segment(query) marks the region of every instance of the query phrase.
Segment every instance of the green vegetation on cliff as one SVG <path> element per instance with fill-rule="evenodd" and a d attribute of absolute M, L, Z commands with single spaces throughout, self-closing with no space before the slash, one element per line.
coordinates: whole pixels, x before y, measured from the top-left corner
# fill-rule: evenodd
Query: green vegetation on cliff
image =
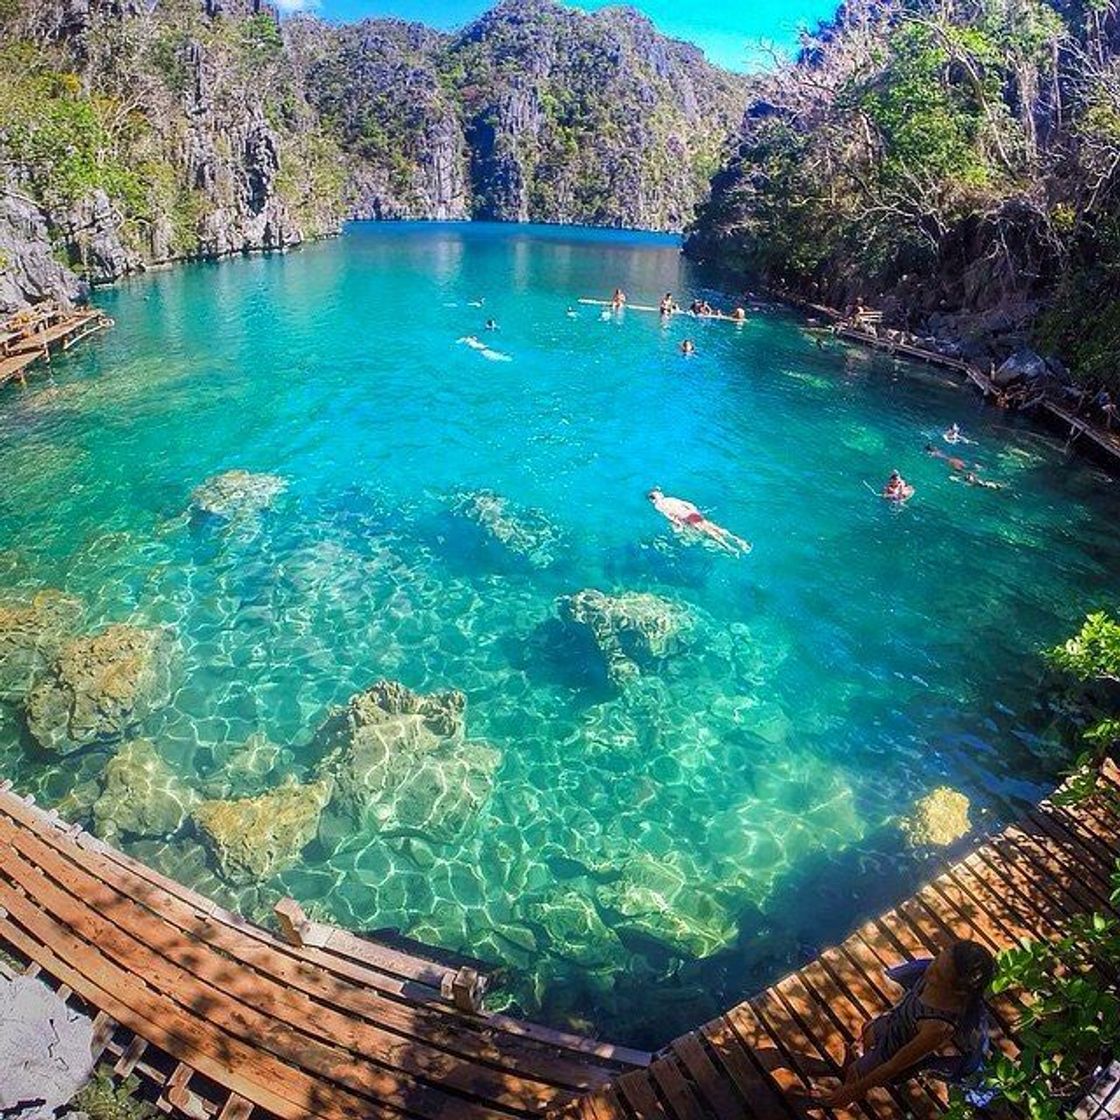
<path fill-rule="evenodd" d="M 691 239 L 691 252 L 842 307 L 860 298 L 881 304 L 896 323 L 952 322 L 957 335 L 1003 331 L 1013 342 L 1033 338 L 1064 355 L 1083 377 L 1116 382 L 1113 359 L 1120 340 L 1120 313 L 1116 313 L 1120 252 L 1120 31 L 1113 6 L 1075 0 L 892 0 L 853 0 L 805 42 L 798 61 L 756 77 L 736 154 L 717 182 Z"/>

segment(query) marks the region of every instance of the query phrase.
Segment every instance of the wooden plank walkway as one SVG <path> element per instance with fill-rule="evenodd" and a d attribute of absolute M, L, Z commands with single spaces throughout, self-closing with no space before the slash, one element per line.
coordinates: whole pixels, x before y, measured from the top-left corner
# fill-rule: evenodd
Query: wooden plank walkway
<path fill-rule="evenodd" d="M 52 349 L 59 348 L 65 351 L 88 336 L 112 325 L 112 321 L 100 309 L 84 308 L 71 312 L 53 311 L 43 316 L 38 323 L 29 323 L 19 330 L 6 330 L 3 334 L 3 345 L 0 349 L 0 387 L 12 380 L 24 381 L 28 367 L 40 359 L 50 363 Z"/>
<path fill-rule="evenodd" d="M 466 1011 L 443 993 L 454 988 L 454 970 L 321 924 L 303 923 L 303 944 L 293 944 L 246 921 L 15 795 L 6 785 L 0 787 L 0 942 L 94 1015 L 99 1042 L 122 1075 L 133 1071 L 156 1083 L 164 1110 L 199 1119 L 244 1120 L 250 1113 L 281 1118 L 483 1120 L 540 1115 L 649 1062 L 650 1055 L 496 1015 Z"/>
<path fill-rule="evenodd" d="M 838 1076 L 846 1045 L 855 1041 L 864 1022 L 887 1009 L 902 991 L 885 978 L 885 969 L 907 960 L 932 956 L 955 938 L 973 938 L 996 952 L 1022 939 L 1058 936 L 1073 916 L 1093 909 L 1120 917 L 1120 902 L 1112 903 L 1110 878 L 1120 852 L 1120 772 L 1109 762 L 1094 799 L 1066 809 L 1047 801 L 940 875 L 897 908 L 861 926 L 848 939 L 772 987 L 666 1046 L 646 1069 L 632 1071 L 561 1110 L 563 1120 L 792 1120 L 807 1113 L 796 1097 L 819 1079 Z M 916 1079 L 873 1091 L 865 1102 L 847 1109 L 811 1113 L 843 1120 L 923 1120 L 941 1115 L 948 1101 L 945 1087 L 934 1079 Z M 1014 993 L 1005 993 L 989 1002 L 995 1029 L 994 1045 L 1011 1056 L 1017 1052 L 1016 1027 L 1023 1005 Z M 1120 1097 L 1113 1083 L 1085 1103 L 1085 1115 L 1100 1120 L 1120 1114 Z"/>

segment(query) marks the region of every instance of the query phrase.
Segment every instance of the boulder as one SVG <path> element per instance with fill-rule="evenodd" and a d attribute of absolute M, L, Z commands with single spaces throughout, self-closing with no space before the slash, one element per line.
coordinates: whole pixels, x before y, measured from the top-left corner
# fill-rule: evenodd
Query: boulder
<path fill-rule="evenodd" d="M 113 842 L 119 837 L 134 838 L 159 838 L 169 836 L 180 830 L 198 796 L 180 781 L 149 740 L 137 739 L 123 745 L 106 767 L 103 790 L 92 808 L 95 834 Z"/>
<path fill-rule="evenodd" d="M 334 795 L 321 832 L 324 842 L 331 845 L 356 833 L 374 831 L 387 835 L 416 834 L 435 844 L 451 843 L 461 839 L 488 798 L 501 755 L 487 743 L 463 739 L 464 694 L 454 691 L 428 695 L 417 694 L 394 681 L 380 681 L 367 691 L 353 696 L 347 706 L 332 713 L 316 735 L 316 742 L 325 753 L 316 773 L 333 781 Z"/>
<path fill-rule="evenodd" d="M 1051 376 L 1045 360 L 1031 349 L 1024 347 L 1011 354 L 997 369 L 993 375 L 993 380 L 997 386 L 1003 388 L 1019 381 L 1033 383 L 1045 380 Z"/>
<path fill-rule="evenodd" d="M 679 637 L 691 622 L 688 612 L 678 604 L 649 593 L 628 591 L 614 597 L 594 589 L 585 589 L 577 593 L 557 600 L 557 609 L 561 620 L 586 628 L 603 656 L 609 680 L 617 686 L 623 686 L 639 676 L 641 668 L 665 657 L 677 648 Z"/>
<path fill-rule="evenodd" d="M 965 836 L 971 829 L 968 797 L 947 787 L 938 787 L 929 794 L 916 801 L 911 814 L 900 821 L 900 826 L 913 846 L 946 846 Z"/>
<path fill-rule="evenodd" d="M 679 955 L 691 958 L 702 958 L 734 945 L 739 937 L 736 918 L 703 883 L 703 876 L 690 860 L 676 853 L 658 857 L 639 851 L 627 858 L 620 867 L 620 877 L 596 887 L 596 896 L 601 907 L 614 916 L 613 926 L 620 935 L 636 934 L 662 942 Z"/>
<path fill-rule="evenodd" d="M 251 516 L 271 507 L 276 498 L 287 488 L 287 481 L 279 476 L 263 473 L 255 473 L 239 469 L 234 469 L 213 476 L 197 487 L 191 494 L 191 506 L 194 511 L 229 520 L 246 516 Z"/>
<path fill-rule="evenodd" d="M 54 589 L 46 589 L 36 594 L 30 601 L 0 603 L 0 700 L 22 700 L 30 689 L 34 680 L 57 655 L 65 639 L 77 629 L 82 611 L 81 602 Z"/>
<path fill-rule="evenodd" d="M 626 953 L 618 938 L 604 922 L 597 909 L 594 900 L 575 890 L 563 888 L 541 899 L 530 902 L 525 908 L 527 918 L 545 932 L 548 938 L 550 952 L 559 957 L 573 961 L 585 968 L 600 968 L 618 964 L 625 959 Z"/>
<path fill-rule="evenodd" d="M 555 549 L 560 537 L 559 531 L 542 511 L 531 509 L 519 509 L 508 499 L 489 490 L 480 490 L 458 496 L 452 506 L 454 512 L 477 525 L 488 538 L 514 556 L 524 560 L 534 567 L 545 568 L 555 560 Z"/>
<path fill-rule="evenodd" d="M 137 727 L 142 720 L 169 700 L 170 691 L 169 673 L 171 642 L 169 632 L 163 629 L 143 629 L 124 624 L 113 624 L 96 634 L 78 637 L 65 643 L 43 679 L 38 682 L 26 698 L 26 714 L 29 731 L 44 748 L 65 754 L 92 744 L 121 740 Z"/>
<path fill-rule="evenodd" d="M 190 814 L 193 823 L 216 862 L 221 875 L 232 884 L 246 884 L 266 880 L 293 865 L 304 847 L 315 837 L 322 811 L 330 799 L 333 786 L 328 779 L 321 779 L 302 785 L 294 782 L 252 798 L 202 801 Z"/>
<path fill-rule="evenodd" d="M 291 769 L 292 752 L 270 741 L 266 735 L 258 732 L 251 735 L 242 743 L 217 754 L 217 765 L 214 772 L 202 786 L 206 798 L 217 799 L 256 795 L 277 784 L 277 772 Z"/>

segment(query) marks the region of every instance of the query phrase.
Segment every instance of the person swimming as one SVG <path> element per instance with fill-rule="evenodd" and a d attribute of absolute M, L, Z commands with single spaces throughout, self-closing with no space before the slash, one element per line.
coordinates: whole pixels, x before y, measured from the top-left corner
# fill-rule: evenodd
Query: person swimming
<path fill-rule="evenodd" d="M 579 314 L 577 310 L 571 306 L 569 306 L 566 311 L 567 317 L 572 318 L 576 318 Z"/>
<path fill-rule="evenodd" d="M 694 504 L 682 499 L 664 495 L 660 488 L 654 488 L 646 496 L 657 511 L 667 518 L 677 531 L 691 530 L 710 538 L 722 548 L 735 555 L 746 554 L 752 550 L 753 545 L 706 518 Z"/>
<path fill-rule="evenodd" d="M 967 438 L 961 431 L 958 423 L 954 422 L 949 429 L 942 433 L 942 437 L 945 442 L 951 444 L 974 444 L 976 441 Z"/>
<path fill-rule="evenodd" d="M 945 461 L 951 470 L 961 472 L 967 471 L 967 463 L 962 459 L 958 457 L 948 455 L 935 446 L 931 443 L 927 443 L 925 450 L 931 457 Z"/>
<path fill-rule="evenodd" d="M 485 329 L 489 331 L 494 331 L 498 329 L 498 325 L 495 319 L 489 318 L 486 322 Z"/>
<path fill-rule="evenodd" d="M 616 288 L 611 299 L 611 305 L 614 310 L 620 310 L 625 306 L 627 299 L 625 292 L 620 288 Z"/>
<path fill-rule="evenodd" d="M 746 321 L 746 310 L 740 306 L 735 308 L 731 316 L 732 320 L 740 323 Z"/>
<path fill-rule="evenodd" d="M 915 493 L 914 487 L 905 481 L 898 470 L 892 470 L 888 480 L 882 491 L 882 497 L 890 501 L 899 502 L 905 501 Z"/>
<path fill-rule="evenodd" d="M 660 314 L 664 317 L 672 316 L 676 308 L 671 292 L 667 292 L 664 297 L 660 302 L 659 309 Z"/>
<path fill-rule="evenodd" d="M 691 339 L 686 339 L 681 342 L 679 349 L 682 355 L 687 357 L 694 355 L 696 351 L 695 344 Z"/>
<path fill-rule="evenodd" d="M 960 481 L 970 486 L 999 491 L 1006 488 L 1006 484 L 990 480 L 981 479 L 974 471 L 966 471 L 963 476 L 953 475 L 953 481 Z"/>

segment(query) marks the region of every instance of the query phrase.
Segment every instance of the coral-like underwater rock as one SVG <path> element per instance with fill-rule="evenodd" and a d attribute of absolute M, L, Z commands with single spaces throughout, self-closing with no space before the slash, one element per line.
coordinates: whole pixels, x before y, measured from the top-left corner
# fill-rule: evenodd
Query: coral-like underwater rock
<path fill-rule="evenodd" d="M 304 847 L 315 837 L 321 812 L 331 797 L 331 781 L 323 779 L 304 784 L 291 783 L 253 798 L 203 801 L 192 811 L 191 818 L 225 879 L 236 884 L 265 880 L 293 865 Z"/>
<path fill-rule="evenodd" d="M 28 602 L 0 602 L 0 700 L 20 700 L 28 693 L 34 680 L 57 654 L 63 643 L 77 629 L 82 611 L 81 602 L 54 589 L 43 589 Z"/>
<path fill-rule="evenodd" d="M 222 799 L 257 795 L 276 785 L 281 774 L 291 769 L 292 751 L 270 741 L 265 734 L 259 732 L 251 735 L 242 743 L 216 754 L 217 766 L 215 771 L 203 784 L 203 792 L 208 799 Z"/>
<path fill-rule="evenodd" d="M 556 890 L 545 898 L 530 903 L 526 908 L 527 917 L 546 932 L 553 953 L 587 968 L 605 967 L 619 962 L 620 957 L 625 957 L 625 951 L 614 933 L 604 922 L 593 900 L 577 890 Z"/>
<path fill-rule="evenodd" d="M 333 779 L 335 793 L 321 833 L 325 844 L 335 846 L 356 831 L 372 830 L 388 834 L 412 833 L 438 844 L 453 843 L 466 833 L 491 791 L 501 754 L 485 743 L 463 739 L 464 694 L 453 691 L 428 695 L 415 694 L 395 681 L 380 681 L 367 691 L 353 696 L 346 707 L 333 712 L 317 734 L 317 742 L 327 750 L 318 772 Z"/>
<path fill-rule="evenodd" d="M 549 566 L 555 560 L 555 551 L 560 539 L 559 531 L 543 512 L 535 509 L 519 509 L 507 498 L 488 490 L 480 490 L 458 495 L 452 507 L 454 512 L 477 525 L 487 537 L 515 556 L 526 561 L 533 567 L 542 568 Z"/>
<path fill-rule="evenodd" d="M 947 787 L 938 787 L 929 794 L 915 802 L 912 813 L 900 822 L 900 826 L 913 846 L 947 846 L 967 834 L 972 828 L 969 816 L 970 801 L 966 796 Z"/>
<path fill-rule="evenodd" d="M 674 652 L 681 634 L 690 624 L 690 616 L 684 608 L 664 598 L 645 592 L 625 592 L 613 597 L 594 589 L 586 589 L 558 600 L 557 609 L 562 621 L 586 627 L 602 654 L 610 681 L 617 686 L 623 686 L 639 676 L 641 668 Z"/>
<path fill-rule="evenodd" d="M 32 688 L 25 705 L 29 730 L 44 748 L 65 754 L 94 743 L 115 741 L 128 735 L 142 720 L 169 700 L 170 633 L 162 629 L 143 629 L 124 624 L 113 624 L 98 633 L 66 641 L 45 677 Z"/>
<path fill-rule="evenodd" d="M 228 520 L 253 515 L 271 507 L 276 499 L 287 487 L 287 481 L 279 476 L 263 473 L 255 473 L 240 469 L 234 469 L 213 476 L 197 487 L 191 494 L 191 508 L 199 512 Z"/>
<path fill-rule="evenodd" d="M 688 858 L 675 852 L 657 857 L 638 851 L 621 864 L 621 877 L 598 886 L 596 893 L 600 906 L 618 916 L 613 926 L 621 932 L 639 934 L 664 943 L 677 953 L 687 957 L 705 957 L 735 944 L 738 936 L 736 916 L 704 886 L 705 876 Z"/>
<path fill-rule="evenodd" d="M 118 836 L 152 838 L 168 837 L 180 830 L 198 796 L 180 781 L 149 740 L 137 739 L 123 745 L 106 767 L 103 790 L 92 808 L 94 830 L 98 836 L 113 842 Z"/>

